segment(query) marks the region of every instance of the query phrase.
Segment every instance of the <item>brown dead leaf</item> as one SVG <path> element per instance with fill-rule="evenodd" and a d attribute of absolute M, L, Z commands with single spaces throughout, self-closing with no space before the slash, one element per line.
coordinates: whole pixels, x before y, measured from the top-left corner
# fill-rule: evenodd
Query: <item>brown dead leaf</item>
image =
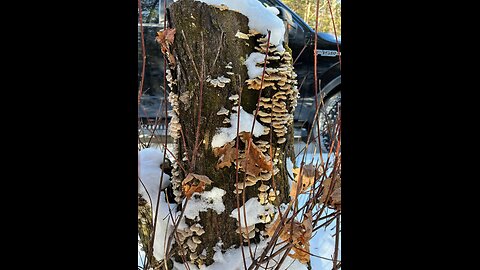
<path fill-rule="evenodd" d="M 285 241 L 290 241 L 293 245 L 292 250 L 294 253 L 288 255 L 291 257 L 298 260 L 304 264 L 310 262 L 309 245 L 310 240 L 312 237 L 313 228 L 312 221 L 312 216 L 311 212 L 307 212 L 302 223 L 294 220 L 292 225 L 292 221 L 285 224 L 280 228 L 279 238 Z M 275 231 L 280 224 L 280 217 L 278 217 L 275 222 L 268 227 L 266 231 L 269 236 L 272 237 Z"/>
<path fill-rule="evenodd" d="M 160 31 L 157 32 L 157 35 L 155 40 L 160 44 L 162 49 L 162 53 L 164 53 L 167 51 L 168 51 L 169 46 L 173 44 L 175 35 L 176 29 L 172 28 L 167 28 L 167 29 Z"/>
<path fill-rule="evenodd" d="M 174 55 L 170 53 L 167 52 L 169 63 L 171 66 L 175 66 L 176 61 Z"/>
<path fill-rule="evenodd" d="M 198 184 L 186 185 L 182 186 L 186 197 L 189 198 L 194 194 L 192 193 L 199 192 L 203 192 L 205 188 L 205 183 L 203 182 L 199 182 Z"/>
<path fill-rule="evenodd" d="M 184 185 L 188 183 L 194 179 L 194 178 L 206 184 L 210 184 L 209 185 L 213 182 L 209 179 L 210 178 L 204 175 L 201 175 L 193 173 L 189 173 L 182 182 L 182 185 Z"/>
<path fill-rule="evenodd" d="M 246 132 L 242 134 L 243 139 L 248 143 L 249 141 L 250 143 L 250 147 L 248 155 L 249 159 L 253 159 L 256 164 L 261 168 L 264 170 L 271 171 L 273 168 L 273 164 L 270 157 L 268 155 L 264 155 L 260 149 L 254 144 L 250 133 Z"/>
<path fill-rule="evenodd" d="M 299 169 L 301 168 L 295 168 L 294 167 L 293 172 L 296 176 L 294 181 L 290 190 L 290 196 L 292 199 L 296 197 L 299 194 L 305 191 L 311 186 L 313 185 L 316 178 L 319 174 L 320 174 L 318 169 L 311 163 L 312 164 L 304 165 L 302 169 L 302 170 Z M 300 189 L 299 191 L 296 189 Z"/>
<path fill-rule="evenodd" d="M 331 189 L 332 181 L 332 177 L 330 177 L 324 180 L 323 185 L 323 192 L 319 202 L 321 202 L 337 209 L 341 209 L 341 180 L 340 176 L 337 175 L 335 178 L 336 180 L 332 191 L 330 191 L 332 188 Z M 327 198 L 327 196 L 329 192 L 330 192 L 329 196 Z"/>
<path fill-rule="evenodd" d="M 213 182 L 207 177 L 208 176 L 191 173 L 189 173 L 182 182 L 182 188 L 184 192 L 186 197 L 189 198 L 196 192 L 203 192 L 207 183 L 209 185 Z M 195 179 L 199 181 L 191 181 Z"/>
<path fill-rule="evenodd" d="M 175 28 L 168 28 L 163 31 L 164 33 L 165 39 L 168 44 L 171 45 L 175 42 L 174 41 L 176 30 Z"/>
<path fill-rule="evenodd" d="M 246 158 L 245 158 L 239 161 L 239 167 L 248 175 L 250 175 L 256 177 L 260 176 L 262 172 L 262 169 L 256 166 L 252 158 L 248 157 L 248 162 Z"/>
<path fill-rule="evenodd" d="M 341 210 L 341 187 L 335 189 L 331 195 L 333 205 L 334 205 L 337 210 Z"/>
<path fill-rule="evenodd" d="M 320 200 L 322 203 L 326 203 L 327 199 L 327 194 L 329 191 L 332 179 L 331 176 L 323 181 L 323 192 L 321 197 Z"/>
<path fill-rule="evenodd" d="M 308 243 L 305 247 L 305 249 L 295 247 L 292 247 L 293 254 L 288 254 L 291 258 L 296 259 L 301 263 L 303 264 L 307 264 L 310 260 L 309 248 L 309 244 Z"/>
<path fill-rule="evenodd" d="M 166 42 L 165 37 L 164 31 L 158 31 L 157 34 L 156 39 L 155 37 L 156 42 L 160 44 L 161 46 L 161 50 L 164 55 L 168 49 L 168 46 Z"/>
<path fill-rule="evenodd" d="M 215 157 L 219 157 L 216 167 L 217 170 L 226 167 L 230 167 L 233 162 L 235 161 L 236 157 L 236 148 L 234 147 L 235 143 L 234 141 L 231 142 L 221 147 L 214 148 L 213 150 Z"/>

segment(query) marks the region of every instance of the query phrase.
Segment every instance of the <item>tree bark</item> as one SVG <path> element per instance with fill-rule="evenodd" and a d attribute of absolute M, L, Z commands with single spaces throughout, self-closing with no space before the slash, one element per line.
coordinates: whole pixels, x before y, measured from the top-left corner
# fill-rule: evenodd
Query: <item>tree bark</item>
<path fill-rule="evenodd" d="M 204 209 L 196 220 L 184 217 L 184 222 L 189 226 L 200 225 L 205 232 L 198 235 L 181 226 L 176 230 L 187 237 L 176 235 L 171 254 L 174 261 L 182 263 L 184 259 L 197 265 L 209 265 L 213 263 L 214 248 L 219 242 L 221 250 L 246 244 L 237 232 L 237 219 L 230 217 L 230 213 L 238 207 L 236 193 L 236 163 L 218 169 L 219 157 L 215 155 L 212 140 L 219 128 L 234 126 L 238 123 L 225 123 L 225 119 L 235 112 L 237 105 L 230 98 L 237 94 L 241 95 L 241 105 L 246 112 L 255 114 L 260 91 L 251 89 L 252 81 L 248 82 L 247 68 L 244 63 L 249 54 L 259 49 L 259 38 L 267 38 L 259 33 L 253 34 L 247 39 L 236 38 L 237 31 L 249 34 L 248 18 L 237 12 L 214 7 L 201 2 L 190 0 L 180 0 L 169 7 L 169 20 L 170 28 L 175 30 L 175 39 L 168 49 L 170 73 L 169 80 L 171 91 L 169 99 L 172 104 L 174 116 L 169 128 L 176 145 L 172 182 L 177 203 L 186 202 L 186 189 L 198 187 L 198 192 L 189 199 L 186 208 L 194 207 L 194 199 L 201 196 L 200 182 L 195 179 L 189 185 L 182 182 L 189 173 L 206 176 L 213 182 L 205 187 L 205 192 L 217 188 L 224 190 L 226 194 L 221 197 L 226 210 L 220 213 L 212 209 Z M 290 87 L 284 101 L 287 114 L 292 116 L 283 123 L 285 130 L 284 135 L 268 121 L 262 121 L 260 115 L 256 118 L 263 125 L 270 128 L 273 141 L 270 145 L 270 133 L 253 138 L 250 149 L 260 145 L 259 141 L 266 141 L 270 147 L 260 148 L 273 165 L 270 172 L 275 176 L 265 181 L 257 181 L 254 185 L 246 187 L 240 195 L 240 206 L 251 198 L 260 196 L 258 188 L 263 184 L 275 188 L 280 192 L 272 203 L 277 206 L 289 201 L 289 183 L 286 166 L 287 159 L 294 160 L 293 144 L 293 112 L 298 92 L 294 75 L 284 75 L 288 79 L 286 85 Z M 291 65 L 291 59 L 288 47 L 284 44 L 286 51 L 285 56 L 281 54 L 278 61 L 274 59 L 267 62 L 269 67 L 278 68 L 282 63 Z M 261 96 L 265 98 L 271 98 L 282 91 L 279 87 L 279 81 L 271 86 L 264 87 Z M 212 85 L 212 80 L 222 76 L 231 80 L 222 87 Z M 258 231 L 249 241 L 254 242 L 259 240 L 260 235 L 264 229 L 264 224 L 256 224 Z M 191 250 L 187 244 L 194 236 L 202 241 Z M 244 154 L 248 140 L 239 144 L 240 155 Z M 239 182 L 245 182 L 246 173 L 241 171 L 238 177 Z M 217 115 L 222 108 L 228 109 L 228 115 Z M 271 115 L 271 109 L 262 108 Z M 277 142 L 282 138 L 286 138 L 285 142 Z M 256 163 L 257 169 L 262 164 Z"/>

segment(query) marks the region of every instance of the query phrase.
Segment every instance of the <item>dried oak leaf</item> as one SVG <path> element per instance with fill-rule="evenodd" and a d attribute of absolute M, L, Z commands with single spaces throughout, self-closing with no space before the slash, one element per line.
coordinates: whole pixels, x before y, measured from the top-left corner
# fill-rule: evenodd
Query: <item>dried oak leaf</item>
<path fill-rule="evenodd" d="M 292 186 L 290 190 L 290 196 L 292 199 L 294 198 L 314 184 L 315 179 L 319 174 L 319 172 L 313 164 L 307 164 L 309 165 L 304 165 L 302 169 L 298 168 L 293 168 L 293 172 L 296 176 L 294 182 L 293 180 Z M 301 170 L 301 175 L 300 173 Z"/>
<path fill-rule="evenodd" d="M 262 169 L 264 170 L 271 171 L 273 168 L 273 164 L 270 157 L 268 155 L 264 155 L 260 149 L 254 144 L 250 133 L 247 132 L 242 134 L 243 140 L 250 143 L 250 147 L 248 155 L 247 155 L 249 159 L 253 159 L 256 164 Z"/>
<path fill-rule="evenodd" d="M 242 170 L 246 172 L 247 175 L 250 175 L 256 177 L 260 176 L 262 172 L 262 169 L 256 166 L 255 163 L 251 157 L 249 156 L 248 160 L 245 158 L 239 161 L 239 166 Z"/>
<path fill-rule="evenodd" d="M 235 161 L 236 157 L 236 148 L 234 148 L 235 142 L 233 141 L 229 143 L 228 143 L 221 147 L 217 147 L 213 149 L 213 150 L 215 157 L 219 157 L 216 167 L 215 167 L 217 170 L 226 167 L 230 167 L 233 162 Z"/>
<path fill-rule="evenodd" d="M 167 28 L 167 29 L 160 31 L 157 32 L 157 35 L 155 40 L 161 45 L 161 49 L 164 54 L 168 51 L 169 46 L 173 44 L 174 40 L 176 29 L 172 28 Z"/>
<path fill-rule="evenodd" d="M 323 192 L 320 201 L 323 203 L 341 210 L 341 179 L 338 175 L 334 178 L 336 178 L 335 183 L 332 191 L 331 189 L 332 181 L 333 177 L 330 177 L 324 180 L 323 185 Z M 328 197 L 326 196 L 329 195 Z"/>
<path fill-rule="evenodd" d="M 175 36 L 176 30 L 175 28 L 168 28 L 164 30 L 165 38 L 165 39 L 170 45 L 173 44 Z"/>
<path fill-rule="evenodd" d="M 310 260 L 309 247 L 310 247 L 309 243 L 312 236 L 313 229 L 312 220 L 312 216 L 311 211 L 305 214 L 304 222 L 292 221 L 285 224 L 281 227 L 279 235 L 280 239 L 286 241 L 290 241 L 293 245 L 292 250 L 294 254 L 288 254 L 291 258 L 297 259 L 304 264 L 308 263 Z M 275 231 L 280 224 L 280 218 L 277 218 L 276 221 L 269 226 L 266 231 L 269 236 L 272 237 Z"/>
<path fill-rule="evenodd" d="M 196 192 L 203 192 L 207 183 L 209 185 L 213 182 L 207 177 L 208 176 L 191 173 L 189 173 L 182 182 L 182 187 L 186 197 L 189 198 Z M 193 180 L 196 179 L 197 181 Z"/>
<path fill-rule="evenodd" d="M 337 210 L 341 210 L 341 187 L 337 188 L 336 188 L 331 195 L 333 205 L 334 205 Z"/>

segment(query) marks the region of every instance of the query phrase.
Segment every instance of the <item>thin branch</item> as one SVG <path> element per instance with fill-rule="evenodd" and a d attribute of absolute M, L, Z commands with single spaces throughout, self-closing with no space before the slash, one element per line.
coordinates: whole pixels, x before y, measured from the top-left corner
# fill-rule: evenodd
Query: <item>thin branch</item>
<path fill-rule="evenodd" d="M 236 126 L 237 124 L 236 135 L 236 157 L 235 161 L 236 167 L 235 179 L 236 195 L 237 215 L 240 231 L 242 227 L 240 212 L 239 190 L 238 188 L 239 178 L 238 180 L 239 172 L 239 136 L 240 114 L 240 108 L 242 93 L 242 88 L 240 83 L 239 85 L 238 94 L 239 96 L 237 112 L 238 116 Z M 247 268 L 246 264 L 246 260 L 243 248 L 243 237 L 241 233 L 239 235 L 239 244 L 241 251 L 244 268 L 246 270 Z M 242 76 L 238 75 L 239 79 L 239 82 L 241 82 L 241 77 Z M 242 188 L 242 192 L 243 194 L 243 190 Z"/>

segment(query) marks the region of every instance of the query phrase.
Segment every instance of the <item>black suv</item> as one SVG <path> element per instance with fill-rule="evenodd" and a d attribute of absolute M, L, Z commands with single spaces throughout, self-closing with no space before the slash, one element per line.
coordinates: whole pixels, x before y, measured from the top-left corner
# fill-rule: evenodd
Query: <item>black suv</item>
<path fill-rule="evenodd" d="M 317 136 L 317 129 L 313 123 L 315 111 L 314 68 L 314 60 L 313 56 L 314 48 L 315 31 L 294 12 L 279 0 L 258 0 L 268 7 L 275 7 L 281 12 L 278 16 L 286 22 L 289 40 L 288 44 L 292 51 L 293 59 L 297 59 L 294 66 L 297 77 L 300 94 L 297 107 L 294 114 L 295 126 L 305 128 L 300 130 L 306 131 L 314 127 L 313 136 Z M 173 0 L 142 0 L 142 9 L 143 25 L 146 59 L 143 93 L 138 111 L 139 117 L 144 125 L 150 120 L 164 117 L 163 98 L 163 83 L 164 65 L 163 56 L 158 45 L 155 41 L 156 32 L 160 31 L 164 25 L 164 1 L 169 5 Z M 328 128 L 337 118 L 341 101 L 341 74 L 338 47 L 341 51 L 341 41 L 338 37 L 339 47 L 333 34 L 318 32 L 317 37 L 317 77 L 320 81 L 320 87 L 321 91 L 317 91 L 319 102 L 320 96 L 325 97 L 319 118 L 320 130 L 324 150 L 330 146 L 330 138 Z M 142 49 L 140 29 L 139 23 L 138 46 L 138 77 L 140 82 L 142 74 Z"/>

